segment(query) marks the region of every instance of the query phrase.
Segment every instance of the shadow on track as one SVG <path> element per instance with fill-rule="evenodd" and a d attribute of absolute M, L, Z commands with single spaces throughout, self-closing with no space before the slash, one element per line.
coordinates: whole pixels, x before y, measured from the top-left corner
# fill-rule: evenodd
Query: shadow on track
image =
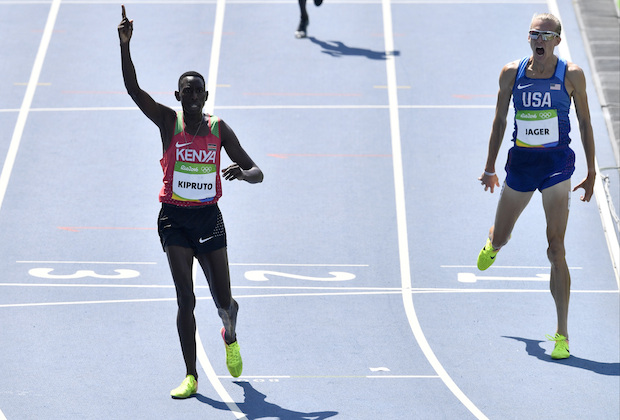
<path fill-rule="evenodd" d="M 339 41 L 323 41 L 319 40 L 314 37 L 308 37 L 307 39 L 323 48 L 321 52 L 335 57 L 350 56 L 362 56 L 374 60 L 385 60 L 389 56 L 399 56 L 401 51 L 384 52 L 386 51 L 374 51 L 369 49 L 350 47 Z"/>
<path fill-rule="evenodd" d="M 253 420 L 267 418 L 274 418 L 282 420 L 321 420 L 336 416 L 339 412 L 329 411 L 304 413 L 287 409 L 266 401 L 266 395 L 261 393 L 252 387 L 250 382 L 240 381 L 233 382 L 244 389 L 244 402 L 236 404 L 242 412 L 247 416 L 248 420 Z M 214 400 L 201 394 L 196 394 L 195 398 L 201 402 L 209 405 L 216 409 L 221 410 L 228 411 L 229 407 L 223 402 Z"/>
<path fill-rule="evenodd" d="M 545 354 L 545 350 L 539 344 L 545 341 L 539 340 L 533 340 L 520 337 L 503 336 L 502 337 L 520 341 L 526 344 L 526 352 L 531 356 L 535 357 L 541 361 L 555 363 L 591 371 L 598 374 L 610 376 L 620 376 L 620 363 L 610 363 L 598 362 L 577 357 L 572 355 L 567 359 L 553 360 L 550 356 Z"/>

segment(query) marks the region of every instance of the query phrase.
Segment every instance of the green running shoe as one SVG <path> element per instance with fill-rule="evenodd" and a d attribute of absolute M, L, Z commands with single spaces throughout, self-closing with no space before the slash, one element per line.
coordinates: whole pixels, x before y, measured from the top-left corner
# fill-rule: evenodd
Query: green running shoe
<path fill-rule="evenodd" d="M 237 340 L 231 344 L 227 344 L 225 338 L 225 329 L 223 326 L 221 329 L 222 340 L 223 338 L 226 350 L 226 362 L 228 370 L 231 375 L 236 378 L 240 376 L 242 372 L 243 366 L 242 359 L 240 353 L 240 348 Z"/>
<path fill-rule="evenodd" d="M 569 340 L 565 336 L 556 333 L 555 337 L 549 336 L 551 335 L 546 335 L 546 338 L 550 341 L 555 341 L 555 345 L 554 349 L 551 354 L 551 359 L 565 359 L 570 357 L 569 346 Z"/>
<path fill-rule="evenodd" d="M 174 389 L 170 393 L 172 398 L 177 399 L 183 399 L 188 398 L 196 393 L 198 389 L 198 385 L 197 381 L 193 375 L 187 375 L 180 386 Z"/>
<path fill-rule="evenodd" d="M 495 251 L 490 240 L 488 237 L 486 244 L 480 252 L 477 261 L 477 266 L 479 270 L 483 271 L 489 268 L 494 262 L 497 254 L 499 250 Z"/>

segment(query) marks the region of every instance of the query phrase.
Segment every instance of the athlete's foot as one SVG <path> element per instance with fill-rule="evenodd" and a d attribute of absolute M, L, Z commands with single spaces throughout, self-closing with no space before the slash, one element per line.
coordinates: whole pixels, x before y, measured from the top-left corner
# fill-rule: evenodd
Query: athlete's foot
<path fill-rule="evenodd" d="M 222 327 L 221 332 L 222 337 L 224 341 L 226 352 L 226 362 L 229 373 L 235 378 L 240 376 L 242 372 L 243 366 L 242 359 L 240 353 L 240 349 L 239 345 L 237 341 L 231 343 L 227 343 L 226 337 L 226 331 L 224 327 Z"/>
<path fill-rule="evenodd" d="M 184 399 L 189 397 L 193 395 L 197 392 L 198 388 L 197 381 L 193 375 L 187 375 L 180 386 L 174 389 L 170 392 L 172 398 L 177 399 Z"/>
<path fill-rule="evenodd" d="M 322 4 L 323 0 L 314 0 L 314 3 L 316 6 L 320 6 Z"/>
<path fill-rule="evenodd" d="M 486 244 L 480 252 L 477 261 L 477 266 L 479 270 L 483 271 L 487 269 L 494 263 L 496 256 L 499 251 L 494 248 L 491 242 L 491 239 L 487 239 Z"/>
<path fill-rule="evenodd" d="M 299 39 L 301 38 L 305 38 L 307 35 L 307 27 L 309 24 L 309 19 L 307 18 L 305 19 L 301 19 L 298 27 L 295 33 L 295 37 Z"/>
<path fill-rule="evenodd" d="M 565 336 L 556 333 L 555 337 L 548 335 L 546 336 L 548 340 L 555 342 L 554 350 L 552 351 L 551 356 L 552 359 L 565 359 L 570 357 L 569 346 L 569 340 Z"/>

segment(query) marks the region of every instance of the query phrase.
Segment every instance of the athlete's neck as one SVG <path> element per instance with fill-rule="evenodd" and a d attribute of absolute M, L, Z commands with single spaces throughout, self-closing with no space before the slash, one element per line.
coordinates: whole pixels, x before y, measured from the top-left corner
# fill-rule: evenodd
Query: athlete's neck
<path fill-rule="evenodd" d="M 550 57 L 540 60 L 539 60 L 534 57 L 532 57 L 528 66 L 528 77 L 535 78 L 549 78 L 554 74 L 557 63 L 558 58 L 554 55 Z"/>
<path fill-rule="evenodd" d="M 202 123 L 204 119 L 204 115 L 201 111 L 201 113 L 194 113 L 190 114 L 186 113 L 183 114 L 183 118 L 185 125 L 186 128 L 189 128 L 194 130 L 198 128 Z"/>

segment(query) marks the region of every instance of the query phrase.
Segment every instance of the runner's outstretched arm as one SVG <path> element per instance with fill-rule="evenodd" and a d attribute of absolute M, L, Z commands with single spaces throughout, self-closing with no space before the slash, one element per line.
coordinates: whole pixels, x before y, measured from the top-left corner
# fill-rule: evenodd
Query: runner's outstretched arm
<path fill-rule="evenodd" d="M 129 95 L 144 114 L 158 126 L 162 132 L 162 138 L 164 138 L 165 124 L 166 120 L 174 119 L 174 111 L 156 102 L 148 93 L 141 89 L 138 83 L 135 68 L 131 58 L 130 49 L 130 42 L 133 30 L 133 20 L 129 20 L 126 16 L 125 6 L 122 4 L 122 20 L 118 27 L 118 32 L 120 41 L 122 70 L 125 86 Z"/>

